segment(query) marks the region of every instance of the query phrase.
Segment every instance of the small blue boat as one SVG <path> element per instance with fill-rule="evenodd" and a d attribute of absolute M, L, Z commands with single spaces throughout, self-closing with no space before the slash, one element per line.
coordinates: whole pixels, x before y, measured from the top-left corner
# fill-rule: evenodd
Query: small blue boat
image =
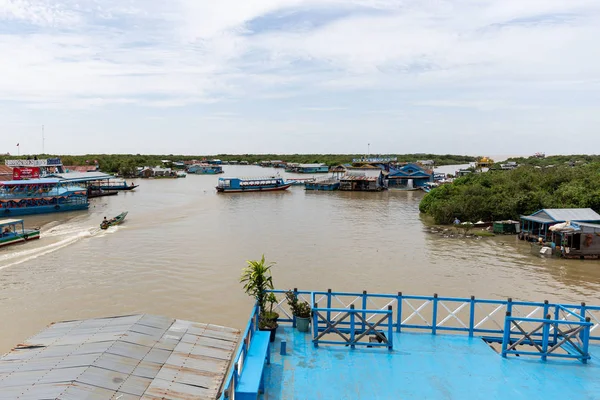
<path fill-rule="evenodd" d="M 340 180 L 328 178 L 330 179 L 309 181 L 305 183 L 305 190 L 329 191 L 334 191 L 339 189 L 340 185 Z"/>
<path fill-rule="evenodd" d="M 281 191 L 287 189 L 291 186 L 291 182 L 286 182 L 282 177 L 268 177 L 266 178 L 219 178 L 218 184 L 216 188 L 219 193 L 251 192 Z"/>

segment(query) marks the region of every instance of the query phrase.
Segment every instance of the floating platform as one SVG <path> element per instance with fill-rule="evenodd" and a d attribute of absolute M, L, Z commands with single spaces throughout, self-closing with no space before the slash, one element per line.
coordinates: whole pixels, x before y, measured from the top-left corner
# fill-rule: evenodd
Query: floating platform
<path fill-rule="evenodd" d="M 293 399 L 493 399 L 528 400 L 534 398 L 573 399 L 598 399 L 600 390 L 600 306 L 499 300 L 390 294 L 296 291 L 298 298 L 312 305 L 311 332 L 303 333 L 294 328 L 295 320 L 285 302 L 285 292 L 276 290 L 279 327 L 274 340 L 260 364 L 251 349 L 262 339 L 257 330 L 258 311 L 254 308 L 225 387 L 222 399 L 234 396 L 241 378 L 247 385 L 249 376 L 263 377 L 264 393 L 257 398 L 266 400 Z M 249 353 L 255 358 L 246 364 Z"/>

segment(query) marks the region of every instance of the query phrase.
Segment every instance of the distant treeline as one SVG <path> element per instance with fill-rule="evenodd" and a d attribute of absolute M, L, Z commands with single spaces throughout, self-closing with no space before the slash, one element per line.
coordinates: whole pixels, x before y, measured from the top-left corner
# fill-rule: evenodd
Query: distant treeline
<path fill-rule="evenodd" d="M 180 161 L 210 159 L 220 159 L 224 161 L 247 161 L 253 163 L 268 160 L 280 160 L 293 163 L 325 163 L 330 166 L 353 162 L 352 159 L 364 157 L 364 155 L 356 154 L 345 155 L 335 154 L 245 154 L 231 155 L 227 154 L 186 156 L 182 155 L 148 155 L 116 154 L 112 155 L 100 154 L 89 154 L 76 156 L 64 155 L 37 155 L 38 158 L 60 157 L 64 165 L 83 165 L 92 164 L 97 161 L 102 171 L 112 173 L 119 173 L 123 175 L 133 175 L 137 166 L 153 166 L 162 165 L 161 160 Z M 456 155 L 412 154 L 397 155 L 391 154 L 387 155 L 373 155 L 369 157 L 397 157 L 400 162 L 414 162 L 420 160 L 433 160 L 437 166 L 469 163 L 475 161 L 475 157 Z M 4 163 L 4 158 L 17 158 L 17 157 L 0 156 L 0 162 Z M 18 158 L 27 158 L 29 156 L 22 156 Z"/>
<path fill-rule="evenodd" d="M 585 164 L 577 164 L 573 167 L 559 163 L 557 160 L 563 157 L 558 155 L 550 165 L 557 165 L 553 168 L 538 168 L 531 166 L 524 166 L 511 171 L 490 171 L 485 173 L 473 174 L 457 179 L 451 184 L 446 184 L 434 189 L 423 198 L 420 204 L 420 211 L 433 217 L 434 221 L 439 224 L 450 224 L 456 216 L 464 222 L 489 221 L 511 219 L 516 220 L 521 215 L 527 215 L 543 208 L 555 208 L 588 207 L 600 212 L 600 156 L 582 156 L 587 157 L 594 157 L 597 162 Z M 563 156 L 567 162 L 572 161 L 575 156 Z"/>
<path fill-rule="evenodd" d="M 600 162 L 600 155 L 556 155 L 554 156 L 549 156 L 544 158 L 532 157 L 514 157 L 502 162 L 503 163 L 510 161 L 516 162 L 520 165 L 539 166 L 541 167 L 580 164 Z M 499 167 L 500 162 L 495 165 L 495 166 Z"/>

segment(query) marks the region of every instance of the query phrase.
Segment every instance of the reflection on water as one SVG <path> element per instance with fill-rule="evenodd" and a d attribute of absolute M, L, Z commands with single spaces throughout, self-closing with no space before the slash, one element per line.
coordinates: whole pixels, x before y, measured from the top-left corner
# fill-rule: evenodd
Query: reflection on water
<path fill-rule="evenodd" d="M 512 236 L 478 239 L 445 238 L 428 232 L 417 207 L 424 193 L 394 191 L 375 193 L 343 192 L 306 192 L 299 186 L 285 192 L 217 195 L 214 189 L 217 177 L 189 175 L 185 180 L 144 180 L 136 192 L 92 200 L 90 211 L 27 217 L 26 225 L 43 227 L 40 241 L 0 249 L 0 317 L 3 323 L 0 351 L 4 351 L 53 321 L 142 312 L 243 327 L 251 302 L 241 291 L 239 275 L 246 259 L 259 258 L 264 252 L 268 260 L 276 261 L 274 281 L 278 287 L 340 290 L 424 294 L 438 293 L 445 296 L 512 297 L 521 299 L 600 303 L 600 262 L 590 261 L 545 259 L 530 254 L 528 245 Z M 255 167 L 225 166 L 226 175 L 253 176 L 284 172 Z M 103 216 L 112 217 L 125 210 L 130 211 L 125 224 L 101 232 L 98 228 Z"/>

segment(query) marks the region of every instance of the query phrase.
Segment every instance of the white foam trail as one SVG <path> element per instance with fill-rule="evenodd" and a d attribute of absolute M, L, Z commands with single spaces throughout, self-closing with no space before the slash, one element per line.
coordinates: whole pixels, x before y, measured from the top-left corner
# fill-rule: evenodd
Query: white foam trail
<path fill-rule="evenodd" d="M 86 238 L 95 237 L 101 237 L 118 231 L 118 226 L 113 226 L 106 230 L 102 230 L 98 227 L 81 230 L 81 228 L 77 229 L 70 228 L 58 231 L 52 231 L 48 233 L 42 233 L 40 240 L 43 240 L 44 237 L 67 235 L 69 236 L 57 242 L 41 247 L 0 255 L 0 270 L 29 261 L 48 254 L 52 253 Z M 6 265 L 1 265 L 9 261 L 14 261 Z"/>

